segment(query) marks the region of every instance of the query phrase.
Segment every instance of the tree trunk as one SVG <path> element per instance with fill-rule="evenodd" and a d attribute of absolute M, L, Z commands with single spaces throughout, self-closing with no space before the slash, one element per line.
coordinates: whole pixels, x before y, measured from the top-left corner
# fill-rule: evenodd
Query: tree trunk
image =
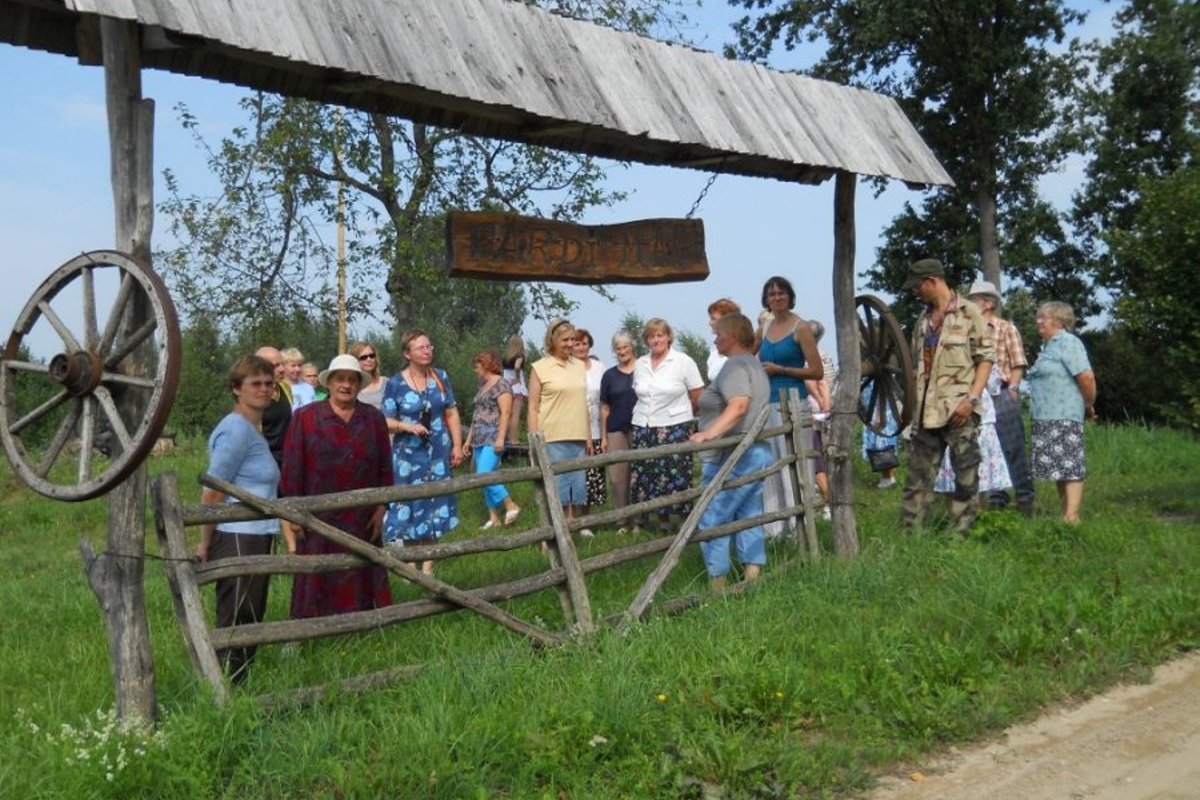
<path fill-rule="evenodd" d="M 988 168 L 983 171 L 989 178 L 982 180 L 976 191 L 976 200 L 979 216 L 980 253 L 984 279 L 994 284 L 997 290 L 1002 290 L 1001 271 L 997 227 L 997 205 L 994 187 L 994 180 L 990 179 L 992 172 L 989 159 L 987 159 Z M 968 287 L 959 287 L 962 292 Z"/>
<path fill-rule="evenodd" d="M 144 601 L 144 571 L 146 472 L 144 464 L 109 494 L 107 551 L 98 558 L 92 556 L 90 542 L 81 542 L 89 584 L 97 596 L 105 619 L 114 676 L 117 714 L 122 721 L 153 722 L 156 705 L 153 661 Z M 101 21 L 110 139 L 111 174 L 116 224 L 116 247 L 150 264 L 150 237 L 153 221 L 153 102 L 141 100 L 139 45 L 137 25 L 103 17 Z M 122 329 L 130 331 L 152 317 L 147 301 L 129 303 Z M 152 374 L 153 347 L 149 341 L 134 354 L 137 372 L 143 376 Z M 127 392 L 115 398 L 122 413 L 137 419 L 138 392 Z"/>
<path fill-rule="evenodd" d="M 855 303 L 854 271 L 855 245 L 854 203 L 857 177 L 852 173 L 838 172 L 835 189 L 833 294 L 839 375 L 836 385 L 828 438 L 825 445 L 835 550 L 841 558 L 857 557 L 859 551 L 857 528 L 852 506 L 854 437 L 856 413 L 861 373 L 861 351 Z"/>

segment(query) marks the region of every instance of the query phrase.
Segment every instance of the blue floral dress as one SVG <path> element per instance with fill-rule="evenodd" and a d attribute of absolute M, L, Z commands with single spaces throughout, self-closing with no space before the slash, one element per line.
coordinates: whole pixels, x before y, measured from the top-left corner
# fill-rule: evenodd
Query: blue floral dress
<path fill-rule="evenodd" d="M 406 432 L 395 433 L 391 441 L 395 485 L 414 485 L 450 479 L 452 440 L 444 418 L 445 410 L 457 404 L 445 371 L 434 368 L 437 379 L 430 377 L 423 391 L 418 391 L 409 385 L 402 373 L 390 378 L 384 390 L 382 410 L 386 417 L 410 424 L 422 423 L 431 431 L 427 438 Z M 456 495 L 451 494 L 432 498 L 390 504 L 384 520 L 384 541 L 389 544 L 439 538 L 459 524 Z"/>

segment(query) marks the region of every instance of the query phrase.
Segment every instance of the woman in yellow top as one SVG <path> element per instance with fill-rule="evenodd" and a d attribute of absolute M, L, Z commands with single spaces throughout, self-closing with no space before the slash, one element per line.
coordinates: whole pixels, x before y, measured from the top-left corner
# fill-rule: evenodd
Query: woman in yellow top
<path fill-rule="evenodd" d="M 550 323 L 545 339 L 546 356 L 533 364 L 530 372 L 527 420 L 529 433 L 541 432 L 546 443 L 548 456 L 551 463 L 582 457 L 592 451 L 586 395 L 587 387 L 587 374 L 582 363 L 571 355 L 577 332 L 568 320 L 556 319 Z M 568 520 L 574 519 L 574 506 L 582 507 L 587 504 L 585 472 L 581 470 L 558 475 L 556 479 L 558 494 Z M 592 532 L 584 528 L 580 535 L 590 536 Z"/>

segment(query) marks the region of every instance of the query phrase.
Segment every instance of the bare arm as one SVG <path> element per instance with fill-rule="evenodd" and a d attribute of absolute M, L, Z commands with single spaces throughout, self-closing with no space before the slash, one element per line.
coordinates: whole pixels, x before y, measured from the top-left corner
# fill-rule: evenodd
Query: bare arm
<path fill-rule="evenodd" d="M 539 421 L 541 384 L 536 371 L 531 371 L 528 383 L 527 418 L 527 427 L 530 434 L 539 431 Z"/>
<path fill-rule="evenodd" d="M 496 439 L 493 444 L 493 448 L 496 453 L 500 453 L 504 450 L 505 437 L 513 404 L 513 395 L 509 392 L 502 392 L 497 398 L 497 403 L 499 410 L 499 420 Z"/>
<path fill-rule="evenodd" d="M 1093 370 L 1087 370 L 1075 376 L 1076 381 L 1084 400 L 1087 418 L 1092 419 L 1096 418 L 1094 405 L 1097 394 L 1097 387 Z"/>
<path fill-rule="evenodd" d="M 788 368 L 783 370 L 786 375 L 803 380 L 822 380 L 824 373 L 824 368 L 811 327 L 808 322 L 801 320 L 796 327 L 794 334 L 794 341 L 804 355 L 805 366 L 800 368 Z"/>
<path fill-rule="evenodd" d="M 750 400 L 749 396 L 733 396 L 729 401 L 722 413 L 705 430 L 692 435 L 689 441 L 696 442 L 703 442 L 710 441 L 720 438 L 735 427 L 745 415 L 749 408 Z"/>
<path fill-rule="evenodd" d="M 608 453 L 607 423 L 611 410 L 608 403 L 601 402 L 600 407 L 600 440 L 601 444 L 600 449 L 602 453 Z"/>

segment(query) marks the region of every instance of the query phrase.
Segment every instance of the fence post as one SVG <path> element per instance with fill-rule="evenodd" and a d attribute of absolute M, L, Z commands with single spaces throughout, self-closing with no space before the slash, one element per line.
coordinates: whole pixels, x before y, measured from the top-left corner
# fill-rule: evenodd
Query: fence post
<path fill-rule="evenodd" d="M 529 437 L 531 459 L 541 471 L 542 493 L 539 497 L 539 505 L 545 505 L 541 510 L 549 516 L 555 535 L 554 543 L 549 545 L 552 566 L 559 566 L 554 561 L 559 561 L 566 574 L 569 600 L 573 610 L 574 621 L 580 632 L 586 634 L 594 631 L 594 624 L 584 576 L 563 511 L 543 437 L 540 433 L 531 433 Z"/>
<path fill-rule="evenodd" d="M 810 450 L 808 446 L 809 439 L 804 432 L 804 423 L 812 424 L 811 415 L 802 405 L 797 391 L 793 389 L 787 391 L 786 407 L 792 422 L 790 441 L 790 448 L 797 457 L 795 474 L 803 491 L 797 495 L 803 506 L 803 525 L 805 541 L 811 560 L 815 562 L 820 558 L 819 544 L 815 528 L 815 506 L 814 501 L 816 490 L 812 474 L 809 456 Z"/>
<path fill-rule="evenodd" d="M 212 686 L 217 703 L 222 706 L 228 697 L 228 690 L 209 634 L 198 586 L 186 547 L 182 511 L 176 473 L 168 472 L 157 477 L 153 482 L 151 491 L 156 531 L 160 549 L 166 558 L 164 565 L 177 617 L 181 623 L 188 652 L 194 667 Z"/>

